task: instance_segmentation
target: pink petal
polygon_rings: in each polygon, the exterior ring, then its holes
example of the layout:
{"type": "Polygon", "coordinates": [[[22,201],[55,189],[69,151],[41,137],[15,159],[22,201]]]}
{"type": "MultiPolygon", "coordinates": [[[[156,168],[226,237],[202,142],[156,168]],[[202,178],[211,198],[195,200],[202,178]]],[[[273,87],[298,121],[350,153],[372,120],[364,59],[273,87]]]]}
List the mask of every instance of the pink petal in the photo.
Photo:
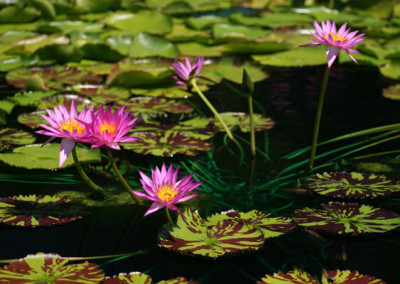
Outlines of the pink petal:
{"type": "Polygon", "coordinates": [[[59,159],[59,168],[61,168],[63,164],[68,157],[75,145],[76,144],[74,140],[72,139],[67,138],[63,138],[61,142],[60,152],[59,159]]]}
{"type": "Polygon", "coordinates": [[[335,60],[337,56],[340,49],[338,47],[330,45],[327,45],[326,52],[327,57],[328,61],[328,67],[330,68],[333,63],[335,60]]]}
{"type": "Polygon", "coordinates": [[[191,194],[183,197],[178,200],[179,201],[173,202],[176,203],[180,203],[186,201],[199,195],[198,193],[194,193],[196,194],[191,194]]]}
{"type": "Polygon", "coordinates": [[[159,210],[164,207],[164,204],[157,202],[153,202],[147,211],[144,216],[146,216],[159,210]]]}

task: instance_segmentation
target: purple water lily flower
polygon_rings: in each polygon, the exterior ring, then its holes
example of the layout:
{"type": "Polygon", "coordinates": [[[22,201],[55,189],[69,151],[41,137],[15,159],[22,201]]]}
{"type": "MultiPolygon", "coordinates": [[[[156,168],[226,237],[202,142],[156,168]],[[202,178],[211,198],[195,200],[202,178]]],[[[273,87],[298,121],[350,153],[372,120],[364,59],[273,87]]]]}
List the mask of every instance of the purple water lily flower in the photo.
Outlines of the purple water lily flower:
{"type": "Polygon", "coordinates": [[[75,104],[72,100],[70,111],[63,105],[59,105],[60,108],[54,107],[54,112],[48,109],[46,109],[48,116],[42,115],[42,116],[50,125],[50,126],[42,124],[39,125],[46,130],[40,130],[35,132],[41,134],[52,137],[43,144],[45,145],[57,137],[62,137],[59,160],[59,167],[61,167],[73,149],[77,141],[82,142],[87,134],[86,124],[90,124],[92,119],[93,107],[87,111],[86,105],[79,115],[75,104]]]}
{"type": "Polygon", "coordinates": [[[176,81],[177,84],[181,85],[185,85],[189,83],[194,78],[198,75],[201,70],[202,67],[204,62],[204,56],[199,56],[195,61],[192,66],[188,58],[185,58],[185,64],[179,61],[176,63],[171,64],[174,68],[176,72],[177,76],[173,76],[173,77],[176,81]]]}
{"type": "Polygon", "coordinates": [[[183,202],[195,197],[198,195],[197,193],[185,195],[202,184],[202,182],[194,182],[191,175],[185,177],[181,180],[177,182],[177,178],[179,167],[174,171],[171,164],[167,171],[165,164],[163,164],[161,170],[157,167],[152,172],[152,179],[140,171],[142,186],[146,193],[135,191],[131,191],[138,196],[153,201],[153,203],[145,214],[146,216],[166,206],[172,210],[179,210],[174,204],[183,202]]]}
{"type": "Polygon", "coordinates": [[[322,20],[322,29],[316,21],[313,23],[316,30],[316,34],[312,33],[315,38],[308,38],[314,42],[312,43],[300,46],[302,47],[323,45],[327,45],[326,50],[327,57],[328,61],[328,67],[330,68],[339,53],[340,49],[346,51],[349,56],[354,62],[358,64],[354,57],[349,53],[360,53],[356,50],[350,49],[353,46],[364,41],[365,40],[361,38],[366,34],[363,33],[356,36],[357,31],[350,32],[350,28],[347,29],[347,23],[343,24],[337,32],[335,22],[331,22],[327,19],[326,25],[322,20]]]}

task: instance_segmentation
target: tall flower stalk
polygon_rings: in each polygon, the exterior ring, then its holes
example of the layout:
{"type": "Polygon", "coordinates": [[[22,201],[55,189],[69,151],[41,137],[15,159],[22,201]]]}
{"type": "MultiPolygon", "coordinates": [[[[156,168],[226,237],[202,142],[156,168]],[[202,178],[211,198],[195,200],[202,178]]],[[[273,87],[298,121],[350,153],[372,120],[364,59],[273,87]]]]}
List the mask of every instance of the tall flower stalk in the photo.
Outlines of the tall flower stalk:
{"type": "Polygon", "coordinates": [[[309,163],[309,167],[313,168],[316,153],[316,149],[318,142],[318,138],[321,118],[324,99],[327,87],[328,80],[331,66],[336,59],[340,50],[344,50],[354,62],[358,64],[354,57],[349,53],[359,53],[357,50],[351,49],[353,46],[364,41],[362,38],[364,34],[357,35],[358,31],[350,32],[350,28],[347,28],[347,23],[342,25],[338,31],[336,28],[335,22],[330,23],[329,19],[326,23],[322,22],[322,27],[314,20],[314,26],[316,30],[316,33],[312,33],[315,38],[309,38],[312,42],[312,43],[300,46],[302,47],[324,45],[326,45],[326,52],[328,64],[325,73],[318,104],[312,141],[309,163]]]}

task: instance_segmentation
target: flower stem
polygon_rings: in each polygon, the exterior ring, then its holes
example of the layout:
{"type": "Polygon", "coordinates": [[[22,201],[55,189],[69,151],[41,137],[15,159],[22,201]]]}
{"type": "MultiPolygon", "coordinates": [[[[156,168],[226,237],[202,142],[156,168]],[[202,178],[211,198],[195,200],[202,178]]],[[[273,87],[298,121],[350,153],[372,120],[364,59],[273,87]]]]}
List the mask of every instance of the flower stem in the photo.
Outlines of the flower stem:
{"type": "Polygon", "coordinates": [[[330,71],[330,69],[327,65],[325,72],[322,85],[318,104],[316,117],[315,119],[314,130],[311,149],[309,164],[309,168],[311,169],[314,165],[314,161],[318,139],[320,123],[322,111],[327,85],[328,80],[330,71]]]}
{"type": "Polygon", "coordinates": [[[254,113],[253,106],[252,95],[249,95],[248,100],[249,107],[250,123],[250,133],[251,149],[251,153],[253,157],[256,155],[256,150],[255,137],[254,118],[254,113]]]}
{"type": "Polygon", "coordinates": [[[167,218],[169,221],[172,227],[173,225],[174,227],[174,223],[171,217],[169,210],[167,206],[165,206],[165,210],[167,218]]]}
{"type": "Polygon", "coordinates": [[[230,139],[235,140],[234,137],[229,129],[225,123],[222,118],[213,106],[205,96],[202,92],[197,85],[196,80],[195,78],[190,81],[190,82],[193,87],[196,91],[200,97],[213,113],[214,115],[219,121],[223,127],[230,139]]]}
{"type": "Polygon", "coordinates": [[[334,9],[335,4],[335,0],[329,0],[328,8],[330,9],[334,9]]]}
{"type": "Polygon", "coordinates": [[[96,194],[100,194],[103,197],[105,197],[105,195],[102,188],[94,183],[86,174],[83,169],[79,161],[76,150],[76,147],[74,147],[72,151],[72,155],[78,172],[81,176],[82,178],[90,187],[96,194]]]}
{"type": "Polygon", "coordinates": [[[120,182],[130,195],[135,201],[137,203],[140,205],[143,205],[143,201],[137,196],[132,192],[132,189],[123,177],[120,172],[117,166],[110,150],[107,150],[107,154],[108,156],[112,167],[120,182]]]}

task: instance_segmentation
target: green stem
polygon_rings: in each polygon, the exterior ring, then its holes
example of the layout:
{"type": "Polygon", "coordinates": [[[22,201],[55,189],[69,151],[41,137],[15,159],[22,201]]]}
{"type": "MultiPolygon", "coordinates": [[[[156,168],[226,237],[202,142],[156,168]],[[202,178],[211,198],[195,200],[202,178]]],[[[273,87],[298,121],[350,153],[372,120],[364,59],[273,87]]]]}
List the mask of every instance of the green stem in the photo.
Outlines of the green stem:
{"type": "Polygon", "coordinates": [[[329,0],[328,8],[330,9],[334,9],[335,0],[329,0]]]}
{"type": "Polygon", "coordinates": [[[165,210],[167,218],[169,221],[172,227],[173,225],[174,227],[174,223],[171,217],[169,210],[167,206],[165,206],[165,210]]]}
{"type": "Polygon", "coordinates": [[[132,189],[123,177],[120,172],[117,166],[110,150],[107,150],[107,154],[109,158],[111,165],[118,178],[120,182],[130,195],[135,201],[137,203],[140,205],[143,205],[143,201],[137,196],[132,192],[132,189]]]}
{"type": "Polygon", "coordinates": [[[320,123],[323,105],[325,95],[330,71],[330,69],[327,65],[322,85],[318,104],[316,117],[315,119],[314,130],[311,149],[309,164],[309,168],[312,168],[314,164],[314,161],[318,139],[320,123]]]}
{"type": "Polygon", "coordinates": [[[196,83],[196,79],[195,78],[191,80],[190,83],[196,91],[200,97],[205,103],[213,113],[214,115],[219,121],[223,127],[230,139],[235,140],[234,137],[229,129],[225,123],[222,118],[213,106],[205,96],[199,88],[196,83]]]}
{"type": "Polygon", "coordinates": [[[254,121],[254,114],[253,105],[252,96],[251,94],[248,98],[249,109],[250,121],[250,134],[251,148],[251,152],[252,156],[255,156],[256,154],[255,134],[254,121]]]}
{"type": "Polygon", "coordinates": [[[72,151],[72,155],[78,172],[81,176],[82,178],[90,187],[96,194],[100,194],[103,197],[105,197],[105,195],[101,187],[97,185],[87,176],[82,167],[79,161],[76,151],[76,147],[74,147],[72,151]]]}

